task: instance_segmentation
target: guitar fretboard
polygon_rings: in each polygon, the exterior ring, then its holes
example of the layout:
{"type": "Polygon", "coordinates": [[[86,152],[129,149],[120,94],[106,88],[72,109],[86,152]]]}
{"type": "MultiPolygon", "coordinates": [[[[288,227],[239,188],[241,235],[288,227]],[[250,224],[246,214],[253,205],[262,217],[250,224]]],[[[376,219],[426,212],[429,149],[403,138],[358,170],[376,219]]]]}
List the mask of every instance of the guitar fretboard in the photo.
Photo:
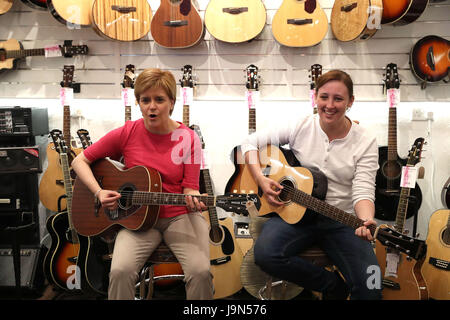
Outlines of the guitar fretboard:
{"type": "Polygon", "coordinates": [[[398,204],[396,217],[395,228],[398,232],[403,233],[405,218],[406,220],[406,214],[408,206],[408,198],[410,194],[410,188],[403,187],[401,191],[398,204]]]}
{"type": "Polygon", "coordinates": [[[183,105],[183,123],[184,125],[189,127],[190,121],[190,116],[189,105],[183,105]]]}
{"type": "Polygon", "coordinates": [[[14,50],[10,50],[6,51],[6,57],[7,59],[12,58],[23,58],[29,56],[44,56],[45,54],[45,49],[43,48],[40,48],[36,49],[32,49],[14,50]]]}
{"type": "MultiPolygon", "coordinates": [[[[212,196],[214,195],[213,188],[209,171],[209,169],[203,169],[202,168],[201,173],[203,175],[204,181],[205,190],[208,195],[212,196]]],[[[208,209],[210,220],[211,227],[214,227],[219,225],[217,213],[217,211],[215,207],[210,207],[208,209]]]]}
{"type": "MultiPolygon", "coordinates": [[[[132,197],[125,200],[131,200],[131,204],[144,205],[169,205],[186,206],[185,198],[186,194],[161,193],[157,192],[151,192],[136,191],[126,194],[122,194],[122,197],[132,197]]],[[[216,196],[191,195],[194,197],[203,202],[206,206],[210,207],[215,206],[216,202],[216,196]]]]}
{"type": "Polygon", "coordinates": [[[256,132],[256,109],[254,108],[249,108],[249,134],[256,132]]]}
{"type": "Polygon", "coordinates": [[[389,109],[389,114],[388,135],[388,161],[396,161],[397,159],[397,120],[396,107],[392,107],[390,108],[389,109]]]}
{"type": "Polygon", "coordinates": [[[72,237],[73,244],[74,243],[79,243],[78,235],[77,234],[73,225],[72,218],[71,207],[72,209],[72,185],[68,161],[69,163],[68,157],[66,153],[61,153],[60,156],[62,167],[64,184],[66,196],[67,208],[69,227],[72,237]]]}
{"type": "Polygon", "coordinates": [[[125,121],[127,121],[131,120],[131,106],[125,106],[125,121]]]}

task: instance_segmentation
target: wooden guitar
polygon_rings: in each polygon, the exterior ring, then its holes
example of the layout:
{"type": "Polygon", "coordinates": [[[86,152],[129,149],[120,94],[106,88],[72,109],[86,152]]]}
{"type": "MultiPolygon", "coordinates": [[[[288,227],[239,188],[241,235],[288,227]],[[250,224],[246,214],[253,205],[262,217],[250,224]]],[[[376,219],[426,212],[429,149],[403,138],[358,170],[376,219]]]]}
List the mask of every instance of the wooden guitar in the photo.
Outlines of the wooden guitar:
{"type": "Polygon", "coordinates": [[[428,289],[430,298],[438,300],[450,300],[450,210],[441,209],[434,212],[431,217],[429,222],[428,233],[426,241],[427,245],[427,252],[425,260],[421,270],[428,289]]]}
{"type": "Polygon", "coordinates": [[[232,43],[239,43],[251,40],[261,33],[266,23],[266,10],[264,4],[259,0],[210,0],[205,12],[205,24],[208,31],[215,38],[222,41],[232,43]]]}
{"type": "MultiPolygon", "coordinates": [[[[395,220],[395,214],[399,201],[401,169],[406,163],[406,159],[399,157],[397,151],[397,105],[399,101],[399,94],[400,82],[396,64],[391,63],[386,66],[386,72],[384,81],[387,92],[387,97],[389,108],[388,139],[388,146],[379,147],[379,168],[377,172],[376,179],[375,208],[375,217],[378,219],[391,221],[395,220]]],[[[407,218],[413,216],[420,208],[422,201],[422,193],[420,187],[416,183],[416,187],[409,192],[413,200],[408,207],[407,218]]]]}
{"type": "MultiPolygon", "coordinates": [[[[99,235],[114,228],[124,227],[130,230],[144,230],[153,226],[158,218],[160,205],[167,205],[186,206],[185,199],[186,195],[182,194],[163,193],[160,175],[156,170],[142,166],[138,166],[125,170],[120,169],[118,165],[106,158],[95,162],[91,167],[95,177],[103,189],[114,190],[121,194],[118,208],[114,210],[104,209],[95,199],[94,195],[77,176],[73,188],[73,196],[72,209],[74,226],[78,233],[85,236],[99,235]]],[[[244,194],[228,194],[219,196],[194,196],[205,203],[206,207],[215,206],[223,208],[224,210],[244,214],[246,210],[246,201],[258,201],[257,196],[244,194]]]]}
{"type": "Polygon", "coordinates": [[[129,93],[131,93],[126,89],[134,89],[135,73],[135,66],[129,63],[126,67],[122,84],[123,89],[123,95],[127,93],[127,98],[125,99],[124,97],[125,111],[125,122],[131,120],[131,103],[130,103],[134,98],[134,96],[129,97],[129,93]]]}
{"type": "Polygon", "coordinates": [[[147,35],[149,31],[152,17],[152,11],[150,6],[146,0],[95,0],[92,7],[92,22],[94,29],[99,35],[113,40],[124,41],[136,41],[147,35]]]}
{"type": "MultiPolygon", "coordinates": [[[[67,207],[66,200],[62,196],[67,195],[64,186],[63,173],[59,155],[53,142],[48,144],[46,151],[48,162],[48,166],[43,175],[39,187],[39,198],[43,205],[49,210],[54,212],[65,211],[67,207]]],[[[71,139],[70,128],[70,107],[67,100],[65,104],[63,108],[63,131],[64,137],[71,139]]],[[[73,85],[74,65],[65,65],[63,72],[63,80],[61,84],[63,88],[69,88],[73,85]]],[[[69,140],[73,144],[68,146],[68,156],[69,166],[76,155],[77,155],[83,150],[80,148],[76,148],[76,144],[75,141],[69,140]]],[[[75,174],[71,168],[68,168],[73,179],[75,174]]]]}
{"type": "Polygon", "coordinates": [[[322,66],[319,64],[315,64],[311,66],[309,78],[310,78],[310,100],[313,110],[313,114],[314,114],[318,113],[317,106],[315,102],[316,92],[316,84],[317,80],[322,74],[322,66]]]}
{"type": "Polygon", "coordinates": [[[13,4],[13,0],[1,0],[0,3],[0,15],[7,13],[11,8],[13,4]]]}
{"type": "Polygon", "coordinates": [[[32,8],[42,10],[47,10],[48,8],[47,4],[47,0],[21,0],[22,2],[32,8]]]}
{"type": "Polygon", "coordinates": [[[72,223],[71,205],[72,197],[72,187],[68,161],[67,146],[66,148],[61,130],[55,129],[50,132],[56,152],[60,155],[63,175],[64,177],[64,190],[66,195],[67,207],[67,211],[57,213],[51,216],[47,219],[46,226],[52,240],[51,246],[44,259],[44,268],[47,279],[59,288],[65,290],[81,289],[81,283],[72,282],[81,280],[81,275],[77,267],[80,244],[77,232],[75,230],[72,223]]]}
{"type": "Polygon", "coordinates": [[[190,0],[162,0],[160,5],[155,14],[151,22],[151,34],[156,43],[163,47],[176,49],[177,48],[185,48],[190,47],[198,43],[203,38],[204,32],[204,25],[202,19],[197,10],[190,0]]]}
{"type": "MultiPolygon", "coordinates": [[[[421,269],[425,256],[416,259],[391,247],[387,248],[382,245],[379,241],[376,241],[376,254],[380,267],[382,275],[384,276],[382,281],[383,285],[382,295],[384,300],[428,300],[428,291],[426,283],[422,276],[421,269]]],[[[401,234],[405,234],[404,225],[408,203],[408,197],[410,192],[410,188],[402,187],[401,192],[394,229],[401,234]]],[[[424,138],[417,138],[409,154],[406,169],[413,167],[420,160],[424,138]]]]}
{"type": "Polygon", "coordinates": [[[86,55],[88,52],[88,47],[85,45],[77,46],[73,46],[71,40],[65,41],[64,45],[56,47],[56,46],[50,48],[27,49],[23,49],[22,44],[18,41],[14,39],[9,39],[9,40],[0,42],[0,70],[7,69],[15,69],[17,66],[17,60],[30,56],[46,56],[48,52],[56,52],[52,49],[56,49],[57,54],[61,55],[65,57],[72,57],[75,55],[86,55]]]}
{"type": "Polygon", "coordinates": [[[283,45],[291,47],[306,47],[313,46],[321,42],[327,34],[328,28],[328,19],[324,11],[317,0],[284,0],[279,8],[274,15],[272,23],[272,33],[277,42],[283,45]]]}
{"type": "MultiPolygon", "coordinates": [[[[219,220],[215,206],[210,208],[202,213],[205,218],[208,222],[210,227],[209,237],[210,245],[210,254],[211,272],[213,275],[214,294],[213,299],[219,299],[230,296],[242,289],[242,284],[240,278],[240,269],[243,258],[242,250],[236,244],[233,229],[233,219],[229,217],[219,220]]],[[[201,174],[203,178],[203,182],[205,187],[205,192],[212,197],[214,193],[211,177],[203,153],[202,158],[201,174]]],[[[194,125],[194,129],[197,133],[202,143],[202,151],[204,151],[205,146],[199,126],[194,125]]]]}
{"type": "Polygon", "coordinates": [[[54,18],[71,29],[78,29],[81,27],[87,27],[91,26],[92,22],[92,7],[95,0],[47,0],[47,5],[50,12],[54,18]]]}
{"type": "Polygon", "coordinates": [[[426,82],[436,82],[442,80],[449,76],[450,62],[450,41],[435,35],[430,35],[422,38],[414,45],[410,52],[410,63],[413,74],[422,81],[422,90],[426,87],[426,82]]]}
{"type": "Polygon", "coordinates": [[[334,3],[331,15],[331,25],[334,36],[341,41],[366,40],[371,38],[380,28],[381,18],[383,10],[383,0],[336,0],[334,3]]]}
{"type": "Polygon", "coordinates": [[[405,25],[413,22],[419,18],[426,8],[428,4],[428,0],[398,0],[394,1],[390,0],[383,0],[383,11],[381,24],[386,24],[393,23],[399,25],[405,25]]]}

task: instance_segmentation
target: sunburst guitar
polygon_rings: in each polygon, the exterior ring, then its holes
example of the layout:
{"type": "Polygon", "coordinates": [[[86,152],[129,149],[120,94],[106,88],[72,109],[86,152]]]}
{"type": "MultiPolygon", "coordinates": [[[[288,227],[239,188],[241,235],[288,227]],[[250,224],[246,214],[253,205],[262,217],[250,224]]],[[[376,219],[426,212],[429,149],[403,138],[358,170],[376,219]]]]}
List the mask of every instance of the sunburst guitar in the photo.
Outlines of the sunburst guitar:
{"type": "Polygon", "coordinates": [[[92,20],[92,7],[95,0],[47,0],[48,9],[55,19],[64,24],[68,27],[72,29],[78,29],[81,27],[90,27],[92,20]]]}
{"type": "Polygon", "coordinates": [[[275,14],[272,23],[272,32],[274,37],[280,44],[291,47],[304,47],[313,46],[321,42],[326,35],[328,30],[328,19],[324,11],[320,6],[319,2],[315,0],[311,1],[285,0],[275,14]]]}
{"type": "Polygon", "coordinates": [[[161,46],[174,49],[179,48],[185,48],[190,47],[196,44],[203,38],[204,32],[204,26],[203,21],[197,10],[190,0],[162,0],[160,5],[155,14],[151,22],[151,34],[156,43],[161,46]]]}
{"type": "Polygon", "coordinates": [[[431,217],[429,222],[428,233],[426,241],[427,245],[427,254],[422,269],[422,274],[425,279],[429,292],[429,297],[436,300],[450,300],[450,210],[441,209],[434,212],[431,217]]]}
{"type": "Polygon", "coordinates": [[[261,0],[211,0],[208,4],[205,13],[205,24],[208,31],[215,38],[224,42],[235,43],[245,42],[251,40],[261,33],[266,23],[266,10],[264,5],[261,0]]]}
{"type": "Polygon", "coordinates": [[[346,42],[356,40],[366,40],[371,38],[380,28],[383,9],[383,0],[336,0],[333,6],[331,16],[331,27],[334,35],[338,40],[346,42]]]}
{"type": "Polygon", "coordinates": [[[388,24],[393,23],[399,25],[403,25],[411,23],[418,19],[427,7],[429,0],[383,0],[383,5],[382,24],[388,24]]]}
{"type": "Polygon", "coordinates": [[[136,41],[147,35],[150,30],[150,26],[152,17],[152,11],[150,6],[146,0],[95,0],[92,9],[92,21],[94,29],[98,34],[112,40],[125,41],[136,41]]]}

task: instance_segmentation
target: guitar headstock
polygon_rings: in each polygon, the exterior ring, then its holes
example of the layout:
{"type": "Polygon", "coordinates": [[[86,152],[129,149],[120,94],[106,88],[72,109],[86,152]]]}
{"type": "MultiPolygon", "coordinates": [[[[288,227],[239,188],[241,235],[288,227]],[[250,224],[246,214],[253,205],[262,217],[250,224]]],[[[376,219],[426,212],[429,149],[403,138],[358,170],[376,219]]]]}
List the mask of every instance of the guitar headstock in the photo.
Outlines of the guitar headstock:
{"type": "Polygon", "coordinates": [[[260,78],[258,74],[258,67],[252,64],[246,68],[246,88],[250,90],[259,90],[260,78]]]}
{"type": "Polygon", "coordinates": [[[77,134],[80,139],[83,149],[85,149],[92,144],[91,138],[90,138],[88,130],[84,129],[79,129],[78,131],[77,129],[77,134]]]}
{"type": "Polygon", "coordinates": [[[310,70],[310,74],[309,76],[311,80],[310,85],[310,89],[313,90],[316,88],[316,84],[317,80],[322,74],[322,66],[319,64],[315,64],[313,65],[312,65],[310,70]]]}
{"type": "Polygon", "coordinates": [[[193,88],[194,86],[194,82],[192,74],[192,66],[190,65],[184,65],[183,69],[182,67],[183,74],[181,79],[180,80],[181,87],[188,87],[193,88]]]}
{"type": "Polygon", "coordinates": [[[191,125],[190,128],[196,132],[200,140],[202,147],[203,150],[205,147],[205,143],[199,126],[194,124],[195,125],[191,125]]]}
{"type": "Polygon", "coordinates": [[[72,57],[75,55],[87,55],[88,53],[88,46],[86,45],[72,45],[72,40],[66,40],[65,42],[64,40],[64,45],[60,46],[60,48],[61,52],[64,57],[72,57]]]}
{"type": "Polygon", "coordinates": [[[400,87],[400,81],[399,79],[397,65],[394,63],[389,63],[386,67],[385,73],[385,77],[383,80],[385,89],[399,89],[400,87]]]}
{"type": "Polygon", "coordinates": [[[134,88],[134,83],[136,75],[135,74],[135,66],[131,64],[128,64],[125,69],[124,78],[122,84],[123,88],[134,88]]]}
{"type": "Polygon", "coordinates": [[[216,206],[220,207],[226,211],[233,212],[239,214],[248,215],[247,207],[247,203],[250,201],[254,202],[257,209],[259,209],[261,205],[259,197],[255,194],[246,194],[228,193],[224,195],[216,197],[216,206]]]}
{"type": "Polygon", "coordinates": [[[63,79],[60,84],[61,84],[62,87],[70,88],[73,87],[74,70],[74,66],[72,65],[65,65],[63,69],[63,79]]]}
{"type": "Polygon", "coordinates": [[[66,146],[62,131],[58,129],[54,129],[50,132],[50,136],[53,141],[55,148],[56,151],[60,154],[67,154],[67,146],[66,146]]]}
{"type": "Polygon", "coordinates": [[[382,225],[377,229],[376,239],[381,242],[385,246],[390,247],[398,250],[417,260],[421,259],[426,253],[427,246],[425,241],[410,237],[407,236],[397,231],[393,228],[386,225],[382,225]]]}
{"type": "Polygon", "coordinates": [[[421,161],[421,157],[423,146],[425,142],[424,138],[417,138],[414,143],[408,154],[407,166],[414,166],[421,161]]]}

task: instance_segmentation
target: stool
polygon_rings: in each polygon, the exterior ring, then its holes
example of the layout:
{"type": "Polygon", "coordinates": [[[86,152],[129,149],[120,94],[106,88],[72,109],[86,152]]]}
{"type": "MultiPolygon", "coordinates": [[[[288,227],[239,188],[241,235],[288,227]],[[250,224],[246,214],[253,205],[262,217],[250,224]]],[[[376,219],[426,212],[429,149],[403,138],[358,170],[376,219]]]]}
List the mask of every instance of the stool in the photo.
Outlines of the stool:
{"type": "MultiPolygon", "coordinates": [[[[317,246],[313,246],[300,253],[299,257],[309,261],[314,264],[326,268],[330,268],[332,271],[334,268],[333,264],[326,254],[321,248],[317,246]]],[[[272,288],[278,286],[282,286],[281,290],[282,294],[282,300],[287,287],[287,282],[283,280],[273,282],[270,276],[265,285],[259,291],[258,295],[261,300],[270,300],[272,297],[272,288]]],[[[322,294],[313,292],[320,300],[322,294]]]]}
{"type": "Polygon", "coordinates": [[[168,246],[162,241],[157,248],[153,252],[146,262],[140,273],[140,279],[136,287],[139,287],[139,291],[138,300],[148,299],[148,300],[152,299],[154,288],[154,283],[159,280],[184,280],[184,274],[171,274],[160,276],[154,276],[154,265],[161,264],[175,263],[179,263],[177,259],[168,246]],[[148,286],[147,290],[146,288],[147,284],[148,286]]]}

